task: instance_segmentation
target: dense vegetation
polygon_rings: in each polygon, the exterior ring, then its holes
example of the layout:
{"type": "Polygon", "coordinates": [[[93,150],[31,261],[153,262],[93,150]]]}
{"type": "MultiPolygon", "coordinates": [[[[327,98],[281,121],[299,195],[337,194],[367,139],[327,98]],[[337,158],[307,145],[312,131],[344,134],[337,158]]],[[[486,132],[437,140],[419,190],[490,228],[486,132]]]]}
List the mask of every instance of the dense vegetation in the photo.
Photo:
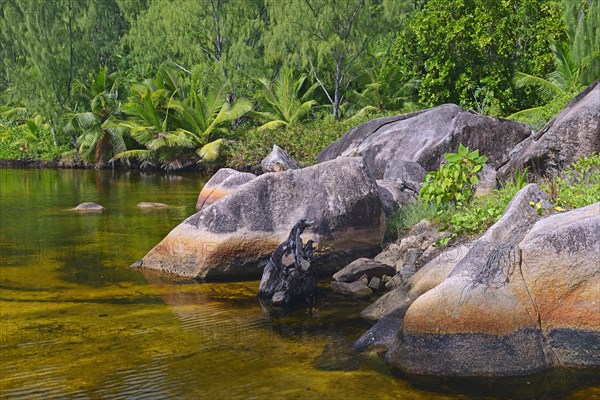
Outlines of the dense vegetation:
{"type": "MultiPolygon", "coordinates": [[[[401,208],[392,214],[387,223],[387,234],[390,239],[401,235],[404,231],[424,219],[432,221],[440,230],[447,231],[448,235],[442,238],[438,244],[446,244],[454,238],[476,236],[498,221],[510,201],[518,191],[526,185],[528,170],[517,170],[513,179],[504,183],[500,188],[487,195],[476,197],[470,197],[477,180],[465,180],[462,175],[478,177],[481,163],[470,163],[462,161],[475,153],[461,146],[462,156],[460,149],[458,154],[445,154],[449,164],[444,164],[440,170],[431,172],[426,178],[418,201],[401,208]],[[448,176],[444,172],[449,166],[460,170],[460,174],[448,176]],[[435,179],[441,179],[447,182],[442,185],[435,179]],[[437,202],[439,197],[445,198],[443,202],[437,202]]],[[[600,201],[600,153],[580,158],[557,176],[542,179],[540,187],[545,191],[555,209],[546,210],[541,203],[531,204],[540,214],[547,212],[561,212],[568,209],[583,207],[600,201]]]]}
{"type": "Polygon", "coordinates": [[[302,163],[314,162],[315,154],[353,125],[375,115],[400,112],[451,102],[484,113],[527,121],[536,129],[554,115],[571,97],[600,76],[600,2],[592,0],[322,0],[269,1],[265,0],[57,0],[50,2],[35,0],[9,0],[0,2],[0,158],[56,159],[62,156],[101,163],[137,161],[140,165],[178,169],[201,162],[223,161],[234,166],[253,164],[266,154],[272,142],[280,144],[302,163]]]}

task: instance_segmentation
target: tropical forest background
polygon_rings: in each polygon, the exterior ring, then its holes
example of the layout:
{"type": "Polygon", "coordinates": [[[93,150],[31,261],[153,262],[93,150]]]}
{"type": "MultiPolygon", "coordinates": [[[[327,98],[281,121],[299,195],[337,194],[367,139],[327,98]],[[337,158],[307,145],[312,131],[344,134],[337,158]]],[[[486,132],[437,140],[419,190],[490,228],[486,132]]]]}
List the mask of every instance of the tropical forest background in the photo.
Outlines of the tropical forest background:
{"type": "Polygon", "coordinates": [[[68,163],[89,162],[106,166],[112,163],[170,169],[224,164],[240,168],[257,163],[277,143],[304,165],[315,161],[315,154],[352,127],[373,117],[414,111],[445,103],[454,103],[474,111],[529,123],[537,131],[581,90],[600,77],[600,0],[55,0],[1,0],[0,5],[0,159],[57,160],[68,163]]]}

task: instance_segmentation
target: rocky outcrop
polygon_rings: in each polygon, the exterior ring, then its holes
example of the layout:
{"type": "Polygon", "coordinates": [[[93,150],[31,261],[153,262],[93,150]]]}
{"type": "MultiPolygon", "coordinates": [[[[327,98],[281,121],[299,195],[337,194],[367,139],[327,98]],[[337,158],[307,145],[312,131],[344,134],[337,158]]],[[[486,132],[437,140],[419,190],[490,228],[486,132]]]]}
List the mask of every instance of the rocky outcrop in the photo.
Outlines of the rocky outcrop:
{"type": "Polygon", "coordinates": [[[488,163],[496,169],[508,161],[510,151],[519,143],[531,135],[531,130],[527,125],[506,120],[489,117],[465,110],[455,105],[447,104],[430,109],[392,117],[379,118],[360,125],[349,131],[344,136],[321,152],[317,157],[320,162],[334,159],[341,156],[361,155],[371,170],[375,179],[383,179],[386,174],[390,177],[396,169],[395,163],[402,161],[417,162],[425,171],[436,170],[439,166],[445,153],[456,152],[461,143],[489,157],[488,163]]]}
{"type": "Polygon", "coordinates": [[[555,174],[580,157],[600,151],[600,81],[596,81],[571,101],[567,107],[538,132],[517,145],[511,153],[510,161],[499,170],[499,177],[506,178],[512,176],[516,168],[530,166],[530,174],[536,174],[540,176],[555,174]]]}
{"type": "Polygon", "coordinates": [[[599,310],[600,276],[597,264],[600,255],[597,234],[600,230],[600,203],[567,213],[540,217],[530,202],[545,201],[545,194],[535,185],[528,185],[515,196],[498,222],[477,240],[442,282],[438,283],[451,266],[436,259],[429,265],[440,273],[420,289],[414,284],[430,273],[424,268],[412,277],[405,287],[398,288],[365,314],[381,320],[356,343],[358,347],[380,346],[387,350],[385,360],[391,367],[411,374],[467,376],[506,376],[530,374],[555,366],[600,366],[600,316],[599,310]]]}
{"type": "Polygon", "coordinates": [[[365,274],[369,280],[374,276],[381,277],[384,275],[395,275],[395,269],[389,266],[367,258],[359,258],[348,265],[333,275],[334,280],[342,282],[352,282],[360,278],[365,274]]]}
{"type": "Polygon", "coordinates": [[[222,198],[236,191],[242,185],[256,178],[255,174],[239,172],[233,169],[227,168],[221,168],[206,182],[199,195],[195,209],[199,211],[222,198]]]}
{"type": "Polygon", "coordinates": [[[398,310],[402,310],[400,317],[403,317],[404,313],[410,304],[420,296],[433,288],[445,280],[449,273],[453,270],[456,265],[466,254],[472,245],[471,243],[466,243],[446,250],[430,261],[412,276],[396,287],[378,299],[366,309],[361,312],[361,317],[372,321],[376,321],[398,310]]]}
{"type": "Polygon", "coordinates": [[[290,156],[282,149],[278,146],[274,144],[272,151],[266,158],[261,161],[261,165],[263,172],[267,173],[272,172],[279,172],[287,170],[296,169],[300,169],[300,165],[290,156]]]}
{"type": "Polygon", "coordinates": [[[98,204],[91,202],[84,202],[75,207],[75,208],[71,209],[72,211],[85,212],[102,212],[106,210],[105,207],[102,206],[98,204]]]}
{"type": "Polygon", "coordinates": [[[231,194],[190,217],[172,231],[142,259],[141,267],[166,271],[177,275],[204,279],[258,277],[269,256],[287,237],[292,226],[300,219],[313,220],[313,225],[304,233],[303,238],[313,240],[317,245],[317,252],[321,265],[317,265],[317,272],[329,272],[340,262],[369,254],[380,245],[385,229],[384,219],[376,184],[361,157],[350,157],[306,168],[262,175],[247,183],[231,194]],[[337,259],[338,263],[330,263],[337,259]]]}

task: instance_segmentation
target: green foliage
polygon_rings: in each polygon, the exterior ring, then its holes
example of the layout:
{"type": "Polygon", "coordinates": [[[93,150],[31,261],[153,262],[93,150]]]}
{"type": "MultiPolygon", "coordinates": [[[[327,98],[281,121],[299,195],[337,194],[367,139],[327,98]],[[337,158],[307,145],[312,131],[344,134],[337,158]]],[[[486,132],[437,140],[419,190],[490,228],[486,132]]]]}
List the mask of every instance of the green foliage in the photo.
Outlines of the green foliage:
{"type": "Polygon", "coordinates": [[[379,114],[374,116],[362,116],[352,120],[336,121],[329,115],[323,118],[309,120],[304,123],[277,128],[273,131],[257,130],[246,124],[238,127],[238,139],[231,144],[230,148],[225,151],[225,163],[232,168],[241,169],[246,169],[251,166],[260,165],[260,161],[270,153],[274,144],[279,145],[302,166],[310,165],[315,163],[317,154],[327,146],[332,143],[353,127],[372,118],[387,115],[379,114]]]}
{"type": "Polygon", "coordinates": [[[86,158],[91,158],[97,163],[104,163],[111,157],[126,150],[126,145],[123,136],[123,129],[120,123],[121,106],[127,96],[126,86],[122,79],[115,73],[109,74],[107,68],[101,68],[98,73],[92,76],[88,85],[80,82],[75,86],[86,104],[86,111],[70,114],[66,125],[64,129],[66,133],[72,133],[78,136],[76,140],[79,152],[86,158]]]}
{"type": "Polygon", "coordinates": [[[386,227],[386,236],[391,239],[399,237],[405,230],[413,226],[423,220],[435,220],[437,208],[431,204],[426,204],[422,202],[415,202],[396,209],[388,219],[386,227]]]}
{"type": "Polygon", "coordinates": [[[487,196],[475,199],[472,205],[468,207],[451,208],[440,214],[438,221],[441,225],[443,230],[449,230],[452,234],[445,238],[441,244],[445,244],[450,240],[459,236],[470,236],[478,234],[482,232],[497,221],[500,217],[508,204],[517,192],[518,188],[513,184],[509,183],[487,196]]]}
{"type": "Polygon", "coordinates": [[[382,9],[374,0],[349,0],[342,2],[333,2],[329,0],[305,0],[307,1],[273,2],[270,7],[270,29],[265,36],[265,52],[269,60],[276,63],[292,62],[309,69],[320,86],[332,108],[334,118],[340,118],[340,107],[350,90],[350,85],[364,70],[372,65],[367,50],[371,41],[384,27],[380,20],[382,16],[382,9]]]}
{"type": "Polygon", "coordinates": [[[129,53],[129,60],[134,76],[142,78],[155,73],[158,67],[166,62],[170,62],[192,71],[196,70],[211,80],[224,78],[233,83],[234,89],[238,95],[248,95],[248,87],[252,85],[252,77],[263,74],[262,38],[265,28],[267,14],[262,0],[176,0],[151,2],[147,10],[136,19],[124,40],[129,53]]]}
{"type": "Polygon", "coordinates": [[[180,73],[167,67],[161,67],[155,79],[132,85],[130,97],[121,110],[127,115],[127,119],[119,123],[119,127],[124,128],[141,147],[120,152],[112,160],[122,159],[127,162],[131,158],[140,160],[144,165],[161,166],[166,169],[180,169],[201,160],[213,161],[218,157],[224,141],[222,137],[228,133],[228,126],[251,109],[251,104],[241,98],[232,103],[227,102],[228,84],[222,83],[218,86],[203,85],[200,81],[187,79],[180,73]]]}
{"type": "Polygon", "coordinates": [[[524,168],[526,169],[521,170],[518,166],[515,171],[514,183],[517,190],[520,190],[527,185],[527,178],[529,170],[529,167],[524,168]]]}
{"type": "Polygon", "coordinates": [[[15,119],[6,119],[6,115],[14,115],[15,109],[20,114],[27,111],[21,108],[17,109],[12,108],[3,113],[5,118],[0,125],[0,159],[46,160],[55,160],[59,158],[62,152],[66,151],[66,146],[62,146],[54,144],[54,137],[51,126],[39,115],[27,116],[15,119]]]}
{"type": "Polygon", "coordinates": [[[282,126],[287,126],[296,123],[306,117],[310,111],[317,103],[312,97],[318,84],[314,84],[306,89],[302,95],[301,92],[306,83],[307,75],[301,75],[296,79],[292,68],[286,66],[280,72],[274,82],[264,78],[257,80],[260,86],[260,91],[257,97],[260,103],[260,108],[266,111],[255,111],[250,114],[264,124],[257,129],[262,130],[272,130],[282,126]]]}
{"type": "Polygon", "coordinates": [[[522,104],[534,105],[538,98],[528,93],[516,91],[512,80],[515,69],[530,73],[547,72],[552,63],[546,54],[551,39],[561,40],[563,34],[558,1],[535,0],[517,1],[429,0],[423,8],[417,10],[397,39],[394,48],[390,53],[389,69],[398,68],[404,76],[412,76],[420,80],[419,99],[430,106],[450,102],[493,115],[500,115],[514,109],[524,108],[522,104]]]}
{"type": "Polygon", "coordinates": [[[478,149],[470,153],[469,149],[461,144],[457,153],[448,153],[443,156],[448,163],[441,165],[438,171],[432,171],[427,174],[425,178],[424,185],[420,192],[419,197],[425,204],[432,203],[439,209],[455,205],[458,207],[469,204],[473,196],[473,188],[479,181],[479,174],[484,165],[487,160],[487,156],[480,156],[478,149]]]}
{"type": "Polygon", "coordinates": [[[564,43],[552,41],[549,46],[553,59],[555,69],[543,78],[538,75],[533,75],[522,72],[517,72],[515,78],[516,87],[532,87],[536,89],[544,101],[545,105],[522,110],[507,118],[529,123],[537,131],[586,86],[600,77],[600,22],[600,2],[594,1],[564,1],[565,8],[564,15],[569,41],[564,43]]]}
{"type": "Polygon", "coordinates": [[[556,205],[567,208],[577,208],[586,206],[594,203],[600,201],[600,154],[597,153],[586,157],[582,157],[562,172],[560,176],[555,177],[548,182],[543,187],[549,194],[552,200],[556,205]]]}

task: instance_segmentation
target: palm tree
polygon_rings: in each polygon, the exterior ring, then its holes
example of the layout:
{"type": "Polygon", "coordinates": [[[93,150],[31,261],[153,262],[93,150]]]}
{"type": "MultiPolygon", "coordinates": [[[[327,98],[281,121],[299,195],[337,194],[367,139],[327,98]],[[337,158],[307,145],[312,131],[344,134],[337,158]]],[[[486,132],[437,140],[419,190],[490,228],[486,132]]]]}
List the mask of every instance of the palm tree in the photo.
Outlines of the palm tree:
{"type": "Polygon", "coordinates": [[[227,125],[242,116],[251,109],[251,104],[244,100],[239,100],[231,104],[226,101],[228,85],[224,84],[213,87],[200,84],[196,85],[181,79],[181,75],[165,67],[160,67],[156,79],[132,86],[130,99],[123,107],[123,112],[129,116],[128,120],[121,124],[139,144],[146,148],[124,151],[116,155],[113,160],[135,158],[141,160],[143,164],[160,165],[167,169],[179,169],[200,161],[213,161],[218,157],[220,148],[224,142],[223,135],[227,133],[227,125]]]}
{"type": "Polygon", "coordinates": [[[76,142],[78,151],[88,158],[92,156],[96,163],[104,163],[112,156],[127,149],[123,137],[123,131],[119,120],[122,104],[126,96],[126,91],[122,81],[116,73],[108,74],[108,70],[104,67],[93,77],[89,85],[78,83],[75,89],[80,91],[87,102],[87,111],[70,114],[64,132],[78,134],[76,142]]]}
{"type": "Polygon", "coordinates": [[[259,102],[267,111],[255,111],[250,114],[263,123],[257,130],[272,130],[282,126],[286,126],[294,124],[304,118],[317,103],[312,97],[315,90],[319,84],[314,84],[307,89],[302,95],[301,92],[307,78],[306,75],[302,75],[295,79],[293,70],[289,67],[284,67],[280,72],[274,82],[267,79],[256,79],[261,89],[258,95],[259,102]]]}

